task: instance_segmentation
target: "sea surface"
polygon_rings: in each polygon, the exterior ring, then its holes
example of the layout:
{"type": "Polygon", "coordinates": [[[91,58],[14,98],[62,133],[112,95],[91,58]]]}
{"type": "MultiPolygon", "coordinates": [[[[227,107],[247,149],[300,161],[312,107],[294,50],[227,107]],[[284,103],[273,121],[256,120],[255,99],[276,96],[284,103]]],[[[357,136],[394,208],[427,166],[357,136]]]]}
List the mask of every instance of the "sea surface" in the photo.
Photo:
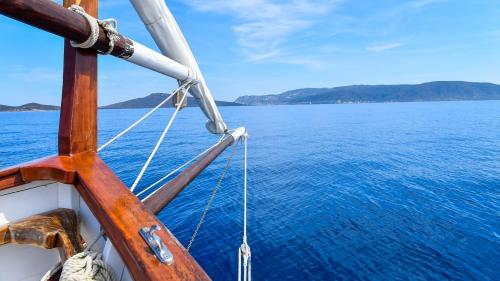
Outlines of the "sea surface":
{"type": "MultiPolygon", "coordinates": [[[[253,280],[500,280],[500,101],[442,102],[244,107],[221,107],[222,114],[231,128],[245,125],[249,132],[249,202],[248,241],[252,250],[253,280]]],[[[236,280],[237,252],[242,239],[243,152],[239,145],[233,163],[193,244],[192,254],[214,280],[236,280]]],[[[0,113],[0,168],[57,152],[58,112],[26,112],[22,113],[0,113]]],[[[158,153],[139,185],[139,191],[214,143],[218,138],[207,133],[204,127],[204,118],[197,108],[187,108],[180,112],[158,153]]],[[[105,161],[130,187],[172,113],[172,109],[162,109],[144,123],[100,153],[105,161]]],[[[188,243],[210,195],[230,153],[229,149],[158,216],[184,245],[188,243]]],[[[145,109],[132,110],[99,110],[99,143],[103,143],[145,113],[145,109]]]]}

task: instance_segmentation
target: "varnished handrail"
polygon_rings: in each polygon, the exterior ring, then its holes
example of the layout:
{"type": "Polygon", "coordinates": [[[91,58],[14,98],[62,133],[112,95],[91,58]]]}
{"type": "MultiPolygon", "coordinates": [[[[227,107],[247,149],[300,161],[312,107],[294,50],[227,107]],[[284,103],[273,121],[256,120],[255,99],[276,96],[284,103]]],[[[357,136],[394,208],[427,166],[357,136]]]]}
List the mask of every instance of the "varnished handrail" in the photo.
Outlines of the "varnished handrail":
{"type": "MultiPolygon", "coordinates": [[[[74,185],[104,230],[118,252],[134,280],[211,280],[204,271],[160,221],[150,212],[141,203],[95,153],[86,152],[70,156],[57,156],[19,165],[0,172],[0,183],[17,173],[24,182],[31,182],[41,180],[51,180],[74,185]],[[140,235],[139,230],[143,227],[149,227],[156,224],[162,229],[157,233],[172,253],[174,257],[174,264],[166,265],[159,262],[140,235]]],[[[13,182],[8,182],[2,187],[5,190],[20,185],[13,182]]]]}

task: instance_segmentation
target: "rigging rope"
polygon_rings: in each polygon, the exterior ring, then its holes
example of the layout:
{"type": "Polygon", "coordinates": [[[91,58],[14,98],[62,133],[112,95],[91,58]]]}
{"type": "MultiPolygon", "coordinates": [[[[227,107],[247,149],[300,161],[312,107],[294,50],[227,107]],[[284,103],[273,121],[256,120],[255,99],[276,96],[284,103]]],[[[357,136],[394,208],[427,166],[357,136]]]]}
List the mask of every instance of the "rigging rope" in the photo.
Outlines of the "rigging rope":
{"type": "Polygon", "coordinates": [[[248,136],[246,133],[243,137],[244,145],[244,202],[243,211],[243,241],[239,249],[238,260],[238,281],[241,281],[241,267],[243,261],[243,281],[251,281],[251,253],[250,248],[247,243],[247,230],[246,232],[247,224],[247,142],[248,136]]]}
{"type": "Polygon", "coordinates": [[[218,181],[214,188],[200,219],[193,234],[189,243],[187,247],[187,249],[188,253],[190,249],[205,218],[211,205],[220,186],[224,177],[228,170],[231,164],[233,158],[235,154],[237,145],[234,145],[233,148],[232,152],[226,163],[225,167],[223,171],[219,177],[218,181]]]}
{"type": "Polygon", "coordinates": [[[191,81],[187,81],[180,86],[171,94],[156,106],[127,128],[118,134],[107,142],[101,146],[99,147],[97,151],[99,152],[106,147],[122,136],[133,128],[139,124],[148,117],[154,112],[162,106],[181,90],[187,91],[192,83],[191,81]]]}
{"type": "MultiPolygon", "coordinates": [[[[160,179],[143,190],[136,194],[136,196],[139,196],[143,194],[158,184],[171,176],[177,172],[197,159],[204,155],[209,151],[220,143],[221,143],[225,136],[226,135],[223,135],[218,142],[192,158],[160,179]]],[[[140,201],[144,201],[157,192],[155,190],[143,199],[140,201]]]]}
{"type": "Polygon", "coordinates": [[[163,140],[170,128],[177,114],[182,106],[182,104],[187,95],[187,90],[189,89],[181,88],[181,92],[183,93],[183,96],[181,100],[178,104],[173,114],[164,130],[161,135],[150,155],[145,163],[142,168],[136,179],[130,189],[130,191],[134,191],[149,165],[157,151],[163,140]]]}

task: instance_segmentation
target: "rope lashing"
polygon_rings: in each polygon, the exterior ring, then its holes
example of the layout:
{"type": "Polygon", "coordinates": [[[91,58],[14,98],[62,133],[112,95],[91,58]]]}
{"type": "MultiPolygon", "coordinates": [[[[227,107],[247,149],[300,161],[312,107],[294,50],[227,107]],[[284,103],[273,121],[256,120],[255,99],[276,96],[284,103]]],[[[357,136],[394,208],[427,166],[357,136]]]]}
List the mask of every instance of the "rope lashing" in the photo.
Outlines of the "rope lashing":
{"type": "Polygon", "coordinates": [[[86,19],[90,26],[91,32],[88,38],[83,42],[79,43],[74,41],[70,41],[71,46],[75,48],[81,48],[85,49],[90,48],[95,45],[99,37],[99,24],[106,31],[106,35],[109,40],[109,47],[107,51],[100,54],[106,55],[110,54],[113,50],[116,42],[119,38],[116,28],[117,28],[117,20],[110,18],[112,19],[99,20],[93,17],[86,13],[84,9],[80,6],[73,4],[68,9],[81,15],[86,19]]]}
{"type": "Polygon", "coordinates": [[[117,29],[117,22],[115,19],[111,18],[110,19],[106,19],[101,21],[97,20],[106,32],[106,35],[109,40],[108,46],[109,46],[108,50],[105,52],[101,54],[105,55],[108,55],[113,51],[115,44],[119,39],[117,29]]]}
{"type": "Polygon", "coordinates": [[[239,251],[238,258],[238,281],[251,281],[251,253],[250,248],[247,243],[243,243],[240,247],[238,253],[239,251]],[[242,262],[243,264],[243,279],[241,279],[242,268],[242,262]]]}
{"type": "Polygon", "coordinates": [[[71,46],[75,48],[91,48],[97,41],[99,37],[99,25],[96,19],[91,16],[85,12],[83,8],[75,4],[72,4],[68,9],[81,15],[86,19],[89,24],[91,31],[89,38],[85,41],[80,43],[78,43],[74,41],[70,41],[71,46]]]}
{"type": "Polygon", "coordinates": [[[238,281],[251,281],[251,253],[250,248],[247,243],[247,190],[247,143],[248,135],[247,133],[243,136],[244,148],[244,184],[243,221],[243,240],[238,253],[238,281]],[[242,268],[242,262],[243,264],[243,279],[241,278],[242,268]]]}
{"type": "Polygon", "coordinates": [[[202,224],[205,219],[208,212],[217,192],[221,185],[222,181],[230,166],[235,154],[237,145],[234,145],[232,152],[226,163],[225,167],[223,171],[219,177],[218,181],[214,188],[205,208],[192,236],[186,249],[187,249],[188,253],[193,243],[202,224]]]}
{"type": "Polygon", "coordinates": [[[187,90],[189,89],[181,88],[182,93],[183,91],[183,96],[180,102],[176,108],[166,127],[165,128],[156,144],[147,160],[143,166],[140,172],[136,178],[130,189],[130,191],[134,191],[152,160],[166,135],[170,128],[177,114],[182,106],[182,104],[187,95],[187,90]]]}

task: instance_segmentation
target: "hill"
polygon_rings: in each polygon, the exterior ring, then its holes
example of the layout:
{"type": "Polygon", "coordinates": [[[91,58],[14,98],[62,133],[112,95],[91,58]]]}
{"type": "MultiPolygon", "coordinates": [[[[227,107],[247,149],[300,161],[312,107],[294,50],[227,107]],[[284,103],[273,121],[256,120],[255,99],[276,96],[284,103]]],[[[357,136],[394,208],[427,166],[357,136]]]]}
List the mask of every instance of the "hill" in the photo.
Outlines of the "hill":
{"type": "Polygon", "coordinates": [[[358,85],[328,88],[307,88],[288,91],[277,95],[249,96],[242,96],[236,99],[235,102],[247,105],[267,105],[290,104],[324,104],[357,103],[392,102],[438,101],[477,100],[496,100],[500,99],[500,85],[488,83],[464,82],[460,81],[439,81],[413,85],[408,84],[394,85],[358,85]]]}
{"type": "Polygon", "coordinates": [[[19,106],[14,106],[0,105],[0,112],[3,111],[40,111],[55,110],[59,110],[59,106],[46,105],[35,103],[29,103],[19,106]]]}
{"type": "MultiPolygon", "coordinates": [[[[151,108],[156,106],[170,94],[162,93],[154,93],[145,97],[133,99],[105,106],[99,107],[102,109],[119,109],[140,108],[151,108]]],[[[240,106],[241,104],[234,102],[216,101],[217,106],[240,106]]],[[[188,96],[188,107],[197,107],[198,105],[193,97],[188,96]]],[[[168,101],[163,107],[172,107],[172,102],[168,101]]]]}

